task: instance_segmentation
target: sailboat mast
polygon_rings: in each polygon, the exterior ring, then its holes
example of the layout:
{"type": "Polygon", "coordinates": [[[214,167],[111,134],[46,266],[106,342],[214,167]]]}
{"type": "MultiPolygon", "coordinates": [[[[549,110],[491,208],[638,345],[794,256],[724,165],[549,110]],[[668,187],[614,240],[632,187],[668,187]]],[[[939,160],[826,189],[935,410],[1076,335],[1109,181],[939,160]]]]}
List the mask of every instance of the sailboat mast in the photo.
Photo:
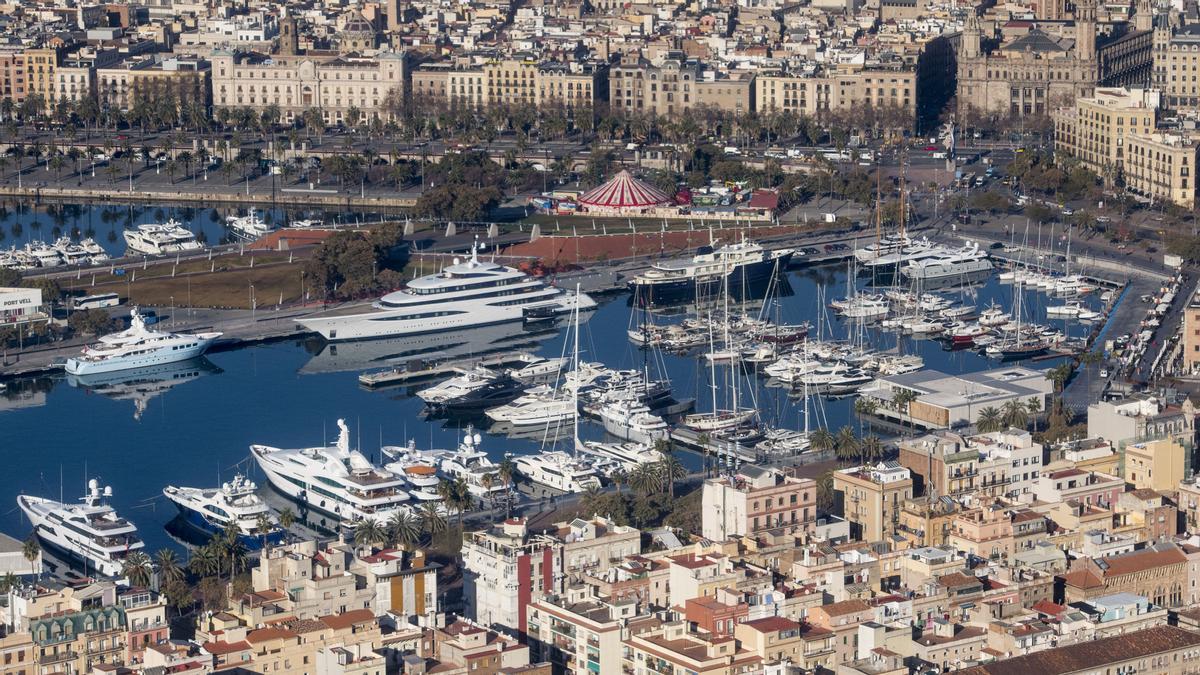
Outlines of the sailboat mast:
{"type": "Polygon", "coordinates": [[[580,443],[578,433],[579,412],[578,397],[582,375],[580,371],[579,356],[579,332],[580,328],[579,315],[579,301],[580,285],[577,281],[575,292],[574,303],[574,341],[573,350],[574,370],[576,374],[576,381],[572,391],[573,411],[573,451],[575,458],[578,458],[578,451],[580,443]]]}

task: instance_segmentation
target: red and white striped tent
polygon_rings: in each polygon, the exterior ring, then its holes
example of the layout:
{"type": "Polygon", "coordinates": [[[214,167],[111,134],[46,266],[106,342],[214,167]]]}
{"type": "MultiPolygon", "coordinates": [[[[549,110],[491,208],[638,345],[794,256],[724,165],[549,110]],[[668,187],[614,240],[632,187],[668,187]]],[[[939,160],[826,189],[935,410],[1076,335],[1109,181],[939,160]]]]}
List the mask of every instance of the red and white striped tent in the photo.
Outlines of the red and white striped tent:
{"type": "Polygon", "coordinates": [[[674,203],[673,198],[660,190],[635,178],[626,170],[622,170],[607,182],[583,194],[579,199],[579,203],[585,206],[590,211],[633,211],[670,205],[674,203]]]}

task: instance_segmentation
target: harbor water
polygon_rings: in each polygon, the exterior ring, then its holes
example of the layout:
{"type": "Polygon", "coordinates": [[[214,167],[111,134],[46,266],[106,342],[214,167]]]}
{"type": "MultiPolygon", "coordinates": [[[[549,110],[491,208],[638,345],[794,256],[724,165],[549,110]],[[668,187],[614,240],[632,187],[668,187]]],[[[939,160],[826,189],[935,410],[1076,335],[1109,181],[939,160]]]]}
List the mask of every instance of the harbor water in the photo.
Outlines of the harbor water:
{"type": "MultiPolygon", "coordinates": [[[[422,419],[422,402],[412,394],[424,385],[370,390],[359,385],[357,376],[422,353],[434,358],[443,349],[465,357],[488,349],[527,350],[547,356],[570,356],[568,332],[562,324],[533,333],[517,323],[473,334],[452,334],[404,341],[386,340],[328,345],[315,338],[265,344],[210,354],[206,359],[150,372],[90,381],[58,376],[10,381],[0,396],[0,428],[4,429],[6,468],[0,476],[0,493],[10,500],[0,512],[0,530],[21,539],[31,532],[12,499],[23,493],[73,500],[81,496],[89,476],[113,487],[117,511],[138,525],[150,551],[178,544],[164,529],[176,510],[160,493],[165,485],[215,487],[242,470],[264,485],[265,479],[249,459],[250,443],[296,448],[334,441],[338,417],[348,421],[353,443],[374,459],[382,445],[401,445],[411,438],[420,447],[451,448],[463,432],[460,423],[422,419]]],[[[871,327],[856,329],[823,306],[846,293],[846,269],[837,265],[789,271],[787,290],[758,310],[783,323],[812,322],[814,337],[861,340],[875,348],[923,356],[925,367],[956,375],[999,366],[975,351],[949,351],[937,340],[915,340],[871,327]]],[[[678,397],[696,397],[699,412],[712,409],[714,372],[721,406],[730,403],[729,377],[702,358],[642,351],[630,342],[626,332],[647,318],[629,305],[627,294],[604,299],[580,330],[581,359],[619,368],[650,368],[652,377],[669,376],[678,397]]],[[[738,379],[739,402],[759,408],[763,421],[801,430],[806,402],[783,389],[765,386],[765,379],[749,376],[738,379]]],[[[809,400],[809,424],[836,430],[846,424],[858,431],[852,397],[809,400]]],[[[983,309],[995,302],[1011,312],[1014,288],[993,276],[977,287],[943,293],[948,297],[983,309]]],[[[554,443],[538,431],[523,439],[485,433],[482,447],[498,462],[506,452],[530,453],[554,443]]],[[[1063,303],[1031,290],[1024,293],[1024,317],[1059,328],[1073,336],[1086,335],[1089,325],[1045,318],[1045,305],[1063,303]]],[[[592,422],[581,421],[581,436],[599,439],[604,435],[592,422]]],[[[1086,306],[1100,307],[1094,293],[1085,299],[1086,306]]],[[[1056,360],[1033,363],[1036,368],[1052,368],[1056,360]]],[[[691,456],[685,463],[697,467],[700,460],[691,456]]],[[[674,320],[655,315],[648,320],[659,322],[674,320]]]]}

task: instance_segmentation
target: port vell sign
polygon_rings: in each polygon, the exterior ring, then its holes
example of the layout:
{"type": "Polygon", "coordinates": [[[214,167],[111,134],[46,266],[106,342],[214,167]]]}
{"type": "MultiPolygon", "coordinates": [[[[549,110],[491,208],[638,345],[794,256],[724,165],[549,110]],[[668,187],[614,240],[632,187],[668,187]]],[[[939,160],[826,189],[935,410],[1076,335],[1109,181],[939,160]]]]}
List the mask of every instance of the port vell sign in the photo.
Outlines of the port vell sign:
{"type": "Polygon", "coordinates": [[[0,310],[7,311],[11,311],[27,307],[36,307],[42,305],[41,293],[41,289],[13,288],[0,288],[0,310]]]}

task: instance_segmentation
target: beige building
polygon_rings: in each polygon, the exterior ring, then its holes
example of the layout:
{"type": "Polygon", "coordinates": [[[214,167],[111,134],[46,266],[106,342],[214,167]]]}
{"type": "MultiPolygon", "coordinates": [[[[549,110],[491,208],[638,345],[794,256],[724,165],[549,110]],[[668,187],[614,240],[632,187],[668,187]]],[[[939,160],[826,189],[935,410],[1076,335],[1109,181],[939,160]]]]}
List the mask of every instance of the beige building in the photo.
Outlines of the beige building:
{"type": "Polygon", "coordinates": [[[805,531],[816,519],[816,482],[809,478],[798,478],[774,469],[766,469],[746,464],[735,476],[707,479],[702,488],[702,528],[704,538],[720,542],[735,536],[751,536],[775,529],[787,531],[805,531]]]}
{"type": "Polygon", "coordinates": [[[218,657],[233,653],[237,656],[228,665],[239,665],[250,672],[319,675],[387,675],[387,660],[378,651],[383,636],[373,611],[362,609],[308,619],[287,618],[264,627],[253,628],[231,622],[228,613],[202,614],[197,619],[196,641],[218,657]]]}
{"type": "Polygon", "coordinates": [[[709,634],[690,631],[686,622],[676,621],[664,625],[658,629],[631,636],[624,641],[623,660],[623,672],[629,675],[662,675],[678,673],[688,673],[696,675],[739,675],[760,667],[760,656],[739,646],[738,641],[730,636],[713,636],[709,634]]]}
{"type": "Polygon", "coordinates": [[[1195,170],[1198,145],[1195,136],[1186,136],[1176,133],[1153,133],[1146,135],[1133,135],[1128,138],[1123,174],[1126,189],[1159,202],[1166,201],[1188,209],[1195,208],[1195,170]]]}
{"type": "Polygon", "coordinates": [[[212,102],[215,108],[248,108],[261,111],[276,105],[283,123],[290,123],[310,109],[320,110],[326,124],[350,123],[350,110],[357,110],[361,121],[389,115],[384,103],[392,92],[405,92],[406,67],[404,55],[385,51],[371,57],[331,54],[309,54],[293,56],[214,50],[211,58],[212,102]]]}
{"type": "Polygon", "coordinates": [[[835,471],[833,475],[833,486],[842,510],[842,514],[851,525],[851,537],[856,540],[872,542],[883,540],[886,535],[895,534],[903,505],[913,497],[913,483],[910,471],[893,461],[872,466],[864,466],[835,471]]]}
{"type": "Polygon", "coordinates": [[[1173,490],[1184,480],[1187,470],[1188,449],[1174,439],[1166,438],[1159,440],[1128,444],[1124,450],[1124,479],[1138,489],[1146,488],[1161,491],[1173,490]]]}
{"type": "Polygon", "coordinates": [[[1195,57],[1200,45],[1200,24],[1193,23],[1174,27],[1164,22],[1153,30],[1153,86],[1164,93],[1164,107],[1174,110],[1192,110],[1200,108],[1200,61],[1195,57]]]}
{"type": "Polygon", "coordinates": [[[138,100],[160,100],[166,96],[174,97],[178,109],[195,103],[207,109],[210,89],[209,81],[210,73],[209,63],[203,59],[178,57],[160,61],[150,58],[129,61],[109,67],[96,69],[94,74],[97,99],[102,108],[129,110],[138,100]]]}
{"type": "Polygon", "coordinates": [[[55,48],[47,47],[36,49],[26,49],[24,53],[26,96],[41,96],[45,104],[50,107],[56,99],[55,83],[55,73],[57,69],[60,52],[55,48]]]}
{"type": "Polygon", "coordinates": [[[609,84],[610,104],[613,110],[633,114],[643,113],[669,117],[690,110],[705,107],[736,113],[749,113],[753,105],[751,94],[755,78],[747,73],[728,75],[706,71],[699,61],[688,59],[681,53],[672,52],[660,61],[652,62],[636,55],[629,55],[610,69],[609,84]]]}
{"type": "Polygon", "coordinates": [[[607,84],[607,73],[603,64],[566,62],[538,62],[534,60],[508,59],[491,61],[481,66],[465,66],[448,63],[424,64],[413,70],[411,86],[412,98],[418,104],[484,106],[492,105],[521,106],[546,106],[559,105],[569,108],[591,108],[597,100],[604,100],[607,84]]]}
{"type": "Polygon", "coordinates": [[[1074,106],[1055,111],[1055,151],[1076,158],[1086,167],[1111,182],[1116,180],[1123,170],[1129,137],[1136,134],[1146,136],[1154,132],[1157,124],[1157,113],[1160,103],[1160,94],[1153,90],[1113,88],[1099,88],[1093,96],[1076,99],[1074,106]]]}
{"type": "Polygon", "coordinates": [[[866,108],[894,113],[898,126],[911,127],[915,121],[916,109],[916,71],[897,69],[864,69],[811,76],[791,75],[775,72],[759,73],[755,79],[755,109],[761,112],[772,111],[790,112],[811,117],[821,117],[832,112],[860,111],[866,108]]]}
{"type": "Polygon", "coordinates": [[[533,662],[549,661],[555,673],[573,675],[622,675],[621,652],[622,627],[630,620],[638,617],[638,604],[631,600],[612,602],[591,597],[571,588],[566,597],[547,598],[529,605],[527,633],[530,652],[529,659],[533,662]]]}
{"type": "Polygon", "coordinates": [[[1081,0],[1076,6],[1072,34],[1064,34],[1062,25],[1036,25],[1024,34],[1005,40],[989,51],[992,35],[984,35],[983,22],[973,13],[969,16],[960,41],[957,64],[959,114],[971,111],[1016,115],[1046,115],[1057,107],[1070,104],[1078,97],[1090,96],[1096,86],[1132,86],[1143,84],[1148,79],[1152,61],[1151,8],[1146,0],[1140,0],[1136,23],[1098,25],[1096,0],[1081,0]]]}

